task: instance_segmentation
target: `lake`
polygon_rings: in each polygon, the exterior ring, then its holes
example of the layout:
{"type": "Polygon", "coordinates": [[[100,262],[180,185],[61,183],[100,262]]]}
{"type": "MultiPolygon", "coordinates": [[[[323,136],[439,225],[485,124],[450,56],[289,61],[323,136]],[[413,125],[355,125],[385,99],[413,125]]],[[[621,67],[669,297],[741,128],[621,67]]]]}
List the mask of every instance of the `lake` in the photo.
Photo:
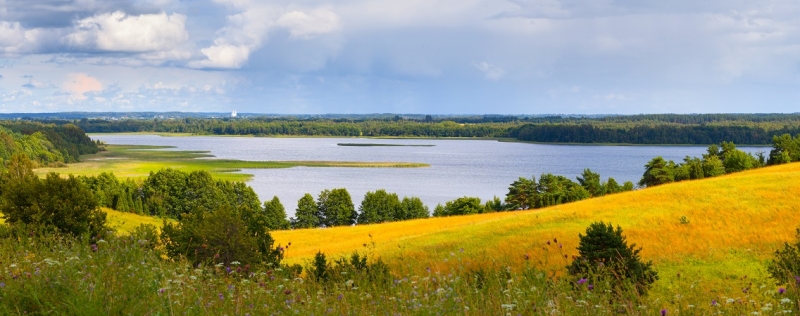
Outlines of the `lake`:
{"type": "MultiPolygon", "coordinates": [[[[251,169],[243,171],[255,176],[249,183],[262,201],[278,195],[289,216],[293,216],[297,201],[307,192],[316,197],[323,189],[345,188],[349,191],[357,208],[366,192],[382,188],[401,196],[417,196],[432,209],[435,205],[464,196],[477,196],[483,201],[496,197],[504,198],[510,184],[520,177],[540,176],[543,172],[566,176],[574,180],[586,167],[600,174],[604,181],[611,176],[621,184],[625,181],[638,182],[644,171],[644,164],[657,155],[680,162],[686,156],[701,156],[707,149],[702,146],[605,146],[536,144],[460,139],[374,139],[352,138],[281,138],[200,136],[184,137],[166,137],[150,135],[91,134],[91,138],[111,144],[152,145],[174,146],[178,150],[207,150],[219,158],[258,161],[321,161],[418,162],[430,164],[427,168],[368,168],[298,167],[282,169],[251,169]],[[418,146],[338,146],[337,143],[412,145],[418,146]]],[[[770,147],[741,147],[748,152],[769,151],[770,147]]]]}

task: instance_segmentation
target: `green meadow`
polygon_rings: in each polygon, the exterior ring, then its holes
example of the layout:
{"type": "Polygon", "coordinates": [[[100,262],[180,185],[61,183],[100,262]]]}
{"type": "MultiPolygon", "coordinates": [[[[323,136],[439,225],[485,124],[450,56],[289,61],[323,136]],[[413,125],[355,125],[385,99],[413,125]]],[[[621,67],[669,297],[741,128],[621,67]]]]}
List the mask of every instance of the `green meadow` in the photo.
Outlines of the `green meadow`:
{"type": "Polygon", "coordinates": [[[428,167],[429,164],[409,162],[360,162],[338,161],[249,161],[225,159],[216,159],[207,151],[187,151],[169,150],[171,147],[157,146],[127,145],[107,145],[104,151],[91,155],[82,156],[82,162],[59,167],[40,168],[36,170],[37,174],[43,175],[52,172],[90,176],[99,174],[103,172],[112,172],[119,178],[145,178],[149,173],[165,168],[171,168],[188,172],[202,170],[210,171],[215,178],[233,181],[246,181],[252,178],[251,174],[241,173],[246,169],[258,169],[302,167],[340,167],[363,168],[407,168],[428,167]]]}

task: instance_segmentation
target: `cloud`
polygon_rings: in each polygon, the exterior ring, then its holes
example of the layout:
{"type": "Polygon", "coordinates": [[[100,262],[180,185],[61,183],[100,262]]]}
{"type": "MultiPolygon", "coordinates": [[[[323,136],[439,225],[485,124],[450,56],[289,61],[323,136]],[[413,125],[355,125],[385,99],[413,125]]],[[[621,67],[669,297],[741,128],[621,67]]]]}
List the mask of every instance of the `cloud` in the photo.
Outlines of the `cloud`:
{"type": "Polygon", "coordinates": [[[25,53],[31,51],[36,42],[37,32],[24,29],[19,22],[0,21],[0,53],[7,55],[13,55],[25,53]]]}
{"type": "Polygon", "coordinates": [[[188,65],[194,68],[241,68],[249,59],[252,53],[260,48],[267,40],[271,31],[282,29],[287,30],[291,38],[304,40],[308,40],[322,35],[336,32],[341,29],[339,17],[330,7],[320,7],[304,9],[282,6],[265,2],[253,2],[233,0],[221,1],[242,11],[241,12],[226,16],[227,24],[216,32],[217,36],[211,45],[200,50],[206,59],[192,61],[188,65]]]}
{"type": "Polygon", "coordinates": [[[30,89],[54,88],[55,87],[52,83],[48,82],[43,82],[35,79],[29,78],[29,82],[25,84],[22,85],[22,87],[30,89]]]}
{"type": "Polygon", "coordinates": [[[474,67],[480,71],[484,73],[485,77],[490,80],[496,81],[502,78],[506,74],[505,70],[497,66],[487,62],[483,61],[483,62],[474,63],[474,67]]]}
{"type": "Polygon", "coordinates": [[[112,52],[158,52],[170,51],[178,48],[189,39],[189,35],[185,27],[186,21],[185,15],[175,13],[170,15],[164,13],[133,16],[120,11],[97,15],[77,21],[75,27],[76,31],[68,35],[65,40],[69,45],[90,50],[94,49],[112,52]]]}
{"type": "Polygon", "coordinates": [[[276,21],[276,25],[284,28],[288,30],[292,38],[308,39],[319,35],[326,34],[338,31],[341,27],[338,15],[329,9],[317,9],[307,13],[300,11],[293,11],[285,13],[276,21]]]}
{"type": "Polygon", "coordinates": [[[67,79],[62,85],[62,89],[70,93],[73,100],[84,100],[87,98],[84,94],[88,92],[101,91],[103,90],[103,85],[95,78],[83,73],[73,73],[68,75],[67,79]]]}

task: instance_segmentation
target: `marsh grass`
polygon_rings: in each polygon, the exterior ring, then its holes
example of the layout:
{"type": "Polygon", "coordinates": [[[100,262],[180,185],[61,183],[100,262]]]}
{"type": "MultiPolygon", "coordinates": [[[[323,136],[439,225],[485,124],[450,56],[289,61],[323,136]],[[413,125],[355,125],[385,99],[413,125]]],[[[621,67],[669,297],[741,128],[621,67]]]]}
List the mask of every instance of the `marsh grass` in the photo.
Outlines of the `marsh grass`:
{"type": "Polygon", "coordinates": [[[92,176],[105,172],[113,172],[118,178],[129,178],[142,179],[148,176],[150,172],[154,172],[164,168],[172,168],[187,172],[203,170],[211,172],[215,178],[233,181],[246,181],[252,178],[252,174],[240,173],[244,169],[288,168],[301,166],[308,167],[339,167],[362,168],[409,168],[428,167],[428,164],[420,163],[396,162],[358,162],[336,161],[248,161],[224,159],[213,159],[208,151],[187,151],[169,150],[173,147],[161,146],[127,145],[108,145],[105,150],[93,155],[88,155],[81,157],[83,162],[68,165],[56,168],[40,168],[35,170],[37,174],[42,175],[52,172],[63,174],[70,174],[92,176]]]}

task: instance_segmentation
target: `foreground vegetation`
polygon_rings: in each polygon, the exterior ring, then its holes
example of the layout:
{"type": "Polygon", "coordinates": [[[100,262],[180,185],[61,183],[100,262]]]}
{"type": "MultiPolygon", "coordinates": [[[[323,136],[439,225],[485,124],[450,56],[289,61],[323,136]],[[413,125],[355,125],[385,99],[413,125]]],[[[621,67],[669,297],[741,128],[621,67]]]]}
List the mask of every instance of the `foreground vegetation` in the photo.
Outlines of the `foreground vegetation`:
{"type": "MultiPolygon", "coordinates": [[[[88,314],[365,314],[401,313],[406,314],[534,314],[589,315],[626,313],[635,315],[684,314],[752,314],[797,313],[798,289],[794,283],[781,280],[779,285],[766,271],[767,262],[784,241],[793,241],[796,223],[800,223],[800,183],[800,164],[786,164],[697,181],[689,181],[536,210],[438,218],[362,226],[270,232],[277,244],[287,245],[283,267],[261,268],[232,263],[199,265],[180,256],[165,261],[158,247],[153,248],[148,237],[135,233],[95,240],[53,235],[37,238],[17,234],[15,238],[0,238],[0,261],[3,265],[0,289],[0,308],[4,314],[41,313],[88,314]],[[578,254],[579,235],[597,219],[621,225],[628,242],[635,243],[643,260],[652,261],[659,278],[647,295],[641,295],[630,282],[618,289],[610,279],[570,276],[567,267],[578,254]],[[318,275],[320,250],[326,254],[325,273],[318,275]],[[354,250],[368,261],[352,260],[354,250]],[[296,263],[303,267],[301,274],[291,266],[296,263]]],[[[10,236],[5,227],[0,236],[10,236]]]]}

